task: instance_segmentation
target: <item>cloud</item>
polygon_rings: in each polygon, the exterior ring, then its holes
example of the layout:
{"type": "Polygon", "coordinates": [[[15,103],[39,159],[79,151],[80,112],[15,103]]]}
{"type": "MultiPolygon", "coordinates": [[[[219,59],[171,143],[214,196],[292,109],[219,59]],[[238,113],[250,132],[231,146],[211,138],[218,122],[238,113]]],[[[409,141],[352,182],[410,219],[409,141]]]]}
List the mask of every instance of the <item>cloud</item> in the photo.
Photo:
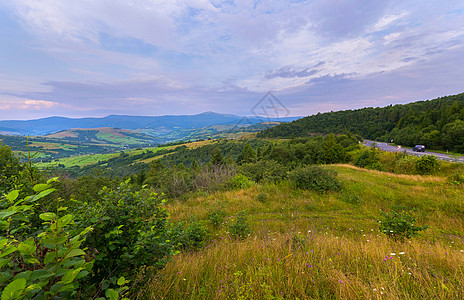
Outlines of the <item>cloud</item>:
{"type": "MultiPolygon", "coordinates": [[[[456,90],[462,85],[452,80],[448,83],[441,78],[450,79],[447,73],[462,78],[464,74],[455,67],[462,59],[455,55],[464,43],[464,4],[460,1],[432,2],[425,4],[420,1],[334,1],[290,1],[280,0],[258,1],[156,0],[86,0],[67,2],[56,0],[6,0],[0,6],[0,21],[0,33],[7,38],[0,42],[0,57],[6,57],[0,64],[0,94],[11,99],[4,103],[1,117],[7,117],[13,106],[25,115],[30,112],[20,109],[26,99],[60,104],[49,106],[42,102],[30,103],[28,107],[40,107],[40,112],[70,116],[103,115],[111,113],[150,114],[200,112],[214,110],[223,112],[244,113],[267,92],[272,90],[276,96],[285,95],[289,104],[299,112],[305,107],[309,113],[308,96],[316,107],[355,107],[385,99],[413,99],[413,94],[405,84],[407,76],[420,77],[425,84],[410,81],[418,99],[425,95],[424,87],[440,82],[450,90],[456,90]],[[427,70],[427,74],[414,74],[415,70],[427,70]],[[349,101],[345,104],[335,103],[340,98],[349,101]]],[[[445,88],[425,88],[431,95],[445,88]]]]}

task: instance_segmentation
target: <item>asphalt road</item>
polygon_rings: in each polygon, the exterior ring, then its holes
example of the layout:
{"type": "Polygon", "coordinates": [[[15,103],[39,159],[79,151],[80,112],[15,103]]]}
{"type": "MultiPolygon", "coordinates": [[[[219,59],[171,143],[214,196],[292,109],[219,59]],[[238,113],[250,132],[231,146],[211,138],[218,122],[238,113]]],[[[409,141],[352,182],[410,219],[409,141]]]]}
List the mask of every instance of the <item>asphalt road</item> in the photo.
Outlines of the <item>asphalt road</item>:
{"type": "MultiPolygon", "coordinates": [[[[387,143],[381,142],[376,142],[379,149],[384,151],[395,152],[402,152],[406,151],[406,153],[417,156],[428,155],[433,155],[437,157],[438,159],[443,160],[457,162],[464,162],[464,157],[462,156],[456,156],[439,153],[435,152],[431,152],[426,150],[425,152],[416,152],[411,149],[407,148],[402,148],[398,149],[397,146],[394,146],[387,143]]],[[[364,140],[364,143],[368,146],[372,146],[373,142],[375,141],[368,140],[364,140]]]]}

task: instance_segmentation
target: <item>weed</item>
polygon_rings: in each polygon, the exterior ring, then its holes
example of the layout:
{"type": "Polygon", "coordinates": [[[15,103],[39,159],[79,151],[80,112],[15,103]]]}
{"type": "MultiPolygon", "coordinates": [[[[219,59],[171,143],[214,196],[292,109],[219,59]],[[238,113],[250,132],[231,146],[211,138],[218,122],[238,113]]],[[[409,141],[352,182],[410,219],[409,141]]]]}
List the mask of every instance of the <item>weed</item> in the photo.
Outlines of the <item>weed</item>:
{"type": "Polygon", "coordinates": [[[416,219],[410,213],[403,211],[399,213],[396,212],[386,213],[382,211],[381,212],[382,219],[378,221],[381,232],[394,239],[398,241],[404,241],[404,239],[409,239],[417,235],[419,231],[427,230],[428,226],[415,226],[414,223],[416,219]]]}
{"type": "Polygon", "coordinates": [[[218,228],[224,221],[224,217],[228,214],[223,210],[217,210],[210,212],[208,215],[208,219],[215,228],[218,228]]]}
{"type": "Polygon", "coordinates": [[[268,194],[264,193],[260,193],[260,195],[259,193],[256,199],[260,202],[263,203],[265,203],[269,198],[268,194]]]}
{"type": "Polygon", "coordinates": [[[242,211],[237,214],[235,222],[230,225],[229,229],[231,233],[235,238],[244,239],[251,233],[248,222],[248,217],[246,216],[244,211],[242,211]]]}

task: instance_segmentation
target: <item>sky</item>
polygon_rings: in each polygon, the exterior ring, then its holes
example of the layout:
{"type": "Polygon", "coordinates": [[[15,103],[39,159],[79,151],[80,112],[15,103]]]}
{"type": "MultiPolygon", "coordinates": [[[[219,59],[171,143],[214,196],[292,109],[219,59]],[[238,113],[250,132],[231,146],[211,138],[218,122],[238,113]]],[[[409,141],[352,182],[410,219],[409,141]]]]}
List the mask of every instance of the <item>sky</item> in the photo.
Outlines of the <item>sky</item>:
{"type": "Polygon", "coordinates": [[[162,115],[196,114],[208,111],[231,114],[252,115],[257,104],[270,91],[284,108],[285,116],[304,116],[321,112],[382,106],[430,99],[464,92],[464,0],[403,0],[399,1],[377,0],[271,0],[267,1],[149,0],[0,0],[0,120],[26,120],[52,116],[79,117],[100,117],[113,114],[155,116],[162,115]]]}

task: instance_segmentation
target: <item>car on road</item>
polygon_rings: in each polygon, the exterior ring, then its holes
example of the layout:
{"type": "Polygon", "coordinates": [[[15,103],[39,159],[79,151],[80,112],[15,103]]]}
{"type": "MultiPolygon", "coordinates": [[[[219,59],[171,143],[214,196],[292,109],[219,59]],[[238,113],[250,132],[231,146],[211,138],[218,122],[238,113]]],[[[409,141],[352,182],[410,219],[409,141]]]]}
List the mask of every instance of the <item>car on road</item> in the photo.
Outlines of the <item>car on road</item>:
{"type": "Polygon", "coordinates": [[[415,145],[413,149],[413,151],[420,152],[425,152],[425,146],[423,145],[415,145]]]}

